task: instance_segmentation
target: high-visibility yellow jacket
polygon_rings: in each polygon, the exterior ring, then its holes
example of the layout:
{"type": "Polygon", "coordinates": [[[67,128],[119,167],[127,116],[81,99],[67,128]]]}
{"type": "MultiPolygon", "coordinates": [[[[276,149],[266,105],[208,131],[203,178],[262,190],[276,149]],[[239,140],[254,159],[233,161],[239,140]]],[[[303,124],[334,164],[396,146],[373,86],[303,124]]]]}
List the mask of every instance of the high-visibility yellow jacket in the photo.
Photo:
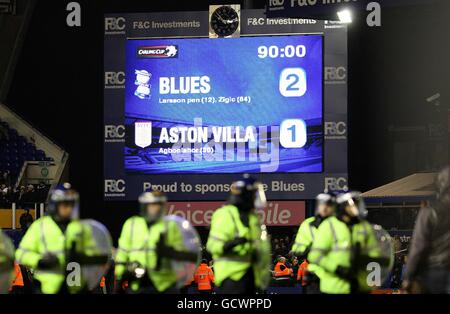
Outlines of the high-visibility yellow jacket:
{"type": "MultiPolygon", "coordinates": [[[[312,246],[313,242],[315,239],[318,228],[313,224],[318,217],[313,216],[306,219],[302,222],[297,233],[292,249],[292,252],[299,256],[307,255],[312,246]]],[[[312,272],[320,278],[321,273],[321,269],[316,267],[314,264],[309,264],[305,271],[312,272]]]]}
{"type": "MultiPolygon", "coordinates": [[[[115,273],[116,279],[120,281],[129,263],[137,263],[143,267],[146,267],[146,256],[145,252],[146,246],[146,241],[149,233],[149,229],[145,219],[140,216],[134,216],[128,219],[127,219],[122,228],[121,234],[118,243],[118,247],[115,259],[115,273]]],[[[140,287],[136,286],[132,289],[137,289],[140,287]]]]}
{"type": "Polygon", "coordinates": [[[79,221],[72,221],[67,227],[64,233],[51,216],[45,216],[35,221],[31,225],[20,243],[15,255],[17,262],[30,268],[34,269],[34,279],[40,282],[42,294],[54,294],[59,292],[65,280],[66,264],[66,235],[79,232],[80,228],[79,221]],[[39,260],[47,253],[55,254],[59,261],[59,265],[53,269],[43,270],[38,268],[39,260]]]}
{"type": "Polygon", "coordinates": [[[184,244],[184,239],[181,231],[176,222],[161,220],[151,226],[147,244],[148,245],[147,256],[147,266],[150,278],[156,288],[160,292],[162,292],[173,286],[177,283],[177,276],[173,268],[171,259],[164,256],[158,256],[156,249],[162,235],[164,234],[164,240],[165,246],[169,247],[179,252],[186,252],[186,248],[184,244]]]}
{"type": "MultiPolygon", "coordinates": [[[[172,268],[170,259],[157,255],[156,249],[162,234],[165,234],[165,245],[179,251],[184,251],[184,246],[183,237],[176,223],[172,221],[165,221],[162,219],[152,224],[149,229],[145,218],[139,216],[133,216],[126,221],[122,229],[117,253],[115,259],[116,266],[115,271],[116,278],[120,280],[126,269],[128,263],[137,262],[146,269],[149,277],[155,287],[159,292],[163,292],[175,284],[177,280],[176,274],[172,268]]],[[[131,282],[131,289],[137,291],[140,287],[138,282],[131,282]]]]}
{"type": "MultiPolygon", "coordinates": [[[[238,208],[233,205],[225,205],[214,212],[211,223],[211,227],[207,244],[207,249],[212,255],[214,262],[215,284],[219,287],[225,279],[230,279],[236,281],[240,280],[252,266],[252,255],[254,252],[253,242],[261,238],[261,228],[257,214],[253,212],[249,212],[249,227],[245,226],[241,221],[238,208]],[[248,242],[237,246],[227,253],[223,251],[225,243],[239,237],[248,238],[248,242]]],[[[255,273],[255,284],[256,288],[261,286],[259,274],[255,273]]],[[[259,270],[252,269],[255,272],[259,270]]]]}
{"type": "Polygon", "coordinates": [[[350,227],[346,224],[335,217],[330,217],[321,224],[317,231],[315,240],[308,256],[308,261],[320,270],[320,289],[322,293],[339,294],[346,294],[351,292],[351,281],[340,277],[336,274],[336,270],[339,266],[351,269],[358,283],[357,292],[367,292],[370,288],[367,283],[367,278],[368,272],[363,265],[351,265],[357,260],[366,260],[372,258],[380,257],[381,251],[371,225],[366,221],[362,221],[350,227]],[[360,248],[358,257],[353,256],[356,245],[360,248]]]}
{"type": "Polygon", "coordinates": [[[7,293],[8,290],[11,291],[10,282],[13,281],[13,286],[23,286],[23,279],[19,265],[14,261],[14,247],[12,242],[6,234],[0,229],[0,294],[7,293]]]}
{"type": "MultiPolygon", "coordinates": [[[[110,238],[108,243],[103,243],[104,238],[100,238],[98,234],[96,239],[93,233],[95,232],[92,226],[86,223],[80,223],[78,224],[70,223],[67,228],[65,234],[65,243],[67,263],[75,262],[82,267],[86,267],[96,265],[96,267],[103,267],[102,271],[107,272],[108,261],[110,261],[112,244],[110,238]],[[77,254],[80,257],[86,259],[83,261],[77,260],[77,254]],[[88,261],[89,258],[93,259],[97,258],[96,261],[88,261]],[[98,257],[102,257],[102,261],[99,261],[98,257]],[[68,259],[72,257],[72,261],[68,259]],[[74,257],[70,255],[75,254],[74,257]]],[[[68,270],[67,277],[68,292],[73,293],[82,293],[88,288],[87,283],[87,278],[82,274],[78,277],[76,264],[68,264],[67,267],[68,270]]],[[[100,283],[101,277],[96,278],[100,283]]],[[[84,275],[93,275],[85,273],[84,275]]]]}
{"type": "Polygon", "coordinates": [[[308,249],[312,246],[312,243],[314,240],[317,229],[314,225],[310,224],[315,221],[316,217],[309,217],[302,222],[297,233],[292,249],[292,251],[297,255],[302,255],[306,253],[308,249]]]}

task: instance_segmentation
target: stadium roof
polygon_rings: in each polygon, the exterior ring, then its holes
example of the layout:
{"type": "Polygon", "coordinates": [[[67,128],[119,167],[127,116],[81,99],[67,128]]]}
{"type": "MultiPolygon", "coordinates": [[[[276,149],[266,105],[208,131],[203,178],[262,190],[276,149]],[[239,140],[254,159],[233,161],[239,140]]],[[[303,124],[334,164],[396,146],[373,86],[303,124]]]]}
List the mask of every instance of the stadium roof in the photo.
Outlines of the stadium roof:
{"type": "Polygon", "coordinates": [[[414,202],[429,199],[435,195],[434,180],[437,173],[416,173],[400,179],[374,189],[363,193],[363,195],[368,202],[414,202]]]}

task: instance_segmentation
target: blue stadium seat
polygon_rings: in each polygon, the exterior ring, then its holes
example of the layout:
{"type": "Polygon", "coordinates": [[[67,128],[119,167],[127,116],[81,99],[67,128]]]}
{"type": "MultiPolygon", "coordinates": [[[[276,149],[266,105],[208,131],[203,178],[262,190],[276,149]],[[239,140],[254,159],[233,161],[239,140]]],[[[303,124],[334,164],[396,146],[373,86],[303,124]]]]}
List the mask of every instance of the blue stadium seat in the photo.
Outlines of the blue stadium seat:
{"type": "Polygon", "coordinates": [[[21,169],[25,161],[53,161],[53,158],[46,156],[45,152],[41,150],[37,150],[35,145],[28,141],[26,137],[19,135],[16,129],[10,127],[7,122],[0,120],[0,124],[7,132],[7,137],[0,139],[0,171],[10,171],[13,180],[15,180],[21,169]]]}
{"type": "Polygon", "coordinates": [[[16,146],[11,146],[10,149],[10,153],[8,154],[12,155],[16,155],[18,154],[18,150],[16,146]]]}
{"type": "Polygon", "coordinates": [[[9,157],[9,161],[12,162],[16,162],[20,159],[19,158],[18,154],[10,154],[9,157]]]}

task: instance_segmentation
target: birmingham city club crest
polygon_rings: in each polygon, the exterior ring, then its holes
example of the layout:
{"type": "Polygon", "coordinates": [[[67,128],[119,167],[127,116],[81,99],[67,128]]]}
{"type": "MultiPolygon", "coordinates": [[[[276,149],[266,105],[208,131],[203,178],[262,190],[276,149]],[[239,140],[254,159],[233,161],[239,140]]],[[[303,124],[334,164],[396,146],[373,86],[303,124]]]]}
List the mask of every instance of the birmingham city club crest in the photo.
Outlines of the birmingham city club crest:
{"type": "Polygon", "coordinates": [[[149,83],[152,74],[145,70],[135,70],[136,77],[135,81],[135,85],[137,85],[137,89],[135,91],[134,95],[141,99],[149,99],[151,96],[151,86],[149,83]]]}

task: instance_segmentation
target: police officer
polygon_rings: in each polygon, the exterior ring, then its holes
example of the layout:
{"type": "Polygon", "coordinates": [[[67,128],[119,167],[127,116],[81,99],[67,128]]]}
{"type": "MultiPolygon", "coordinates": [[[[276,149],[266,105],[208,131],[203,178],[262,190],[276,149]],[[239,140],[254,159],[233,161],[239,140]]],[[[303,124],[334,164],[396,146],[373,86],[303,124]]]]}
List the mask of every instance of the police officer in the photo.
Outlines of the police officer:
{"type": "Polygon", "coordinates": [[[73,189],[69,183],[65,183],[56,187],[50,194],[50,198],[47,211],[48,215],[44,216],[32,223],[23,238],[15,255],[18,263],[33,269],[34,273],[35,286],[38,293],[50,294],[63,293],[67,291],[65,283],[66,255],[66,231],[71,223],[76,222],[70,230],[75,230],[79,212],[79,194],[73,189]]]}
{"type": "Polygon", "coordinates": [[[320,269],[320,291],[324,293],[337,294],[360,293],[368,292],[369,288],[367,284],[367,274],[366,267],[369,262],[374,261],[382,263],[387,262],[380,258],[381,254],[381,250],[374,233],[372,227],[365,219],[367,212],[365,208],[364,202],[359,192],[349,192],[339,195],[337,199],[338,208],[335,216],[330,217],[323,222],[318,229],[310,252],[308,255],[308,259],[315,269],[320,269]]]}
{"type": "Polygon", "coordinates": [[[93,289],[99,285],[102,277],[106,272],[110,264],[112,256],[112,241],[109,233],[105,226],[95,220],[90,219],[77,222],[71,222],[66,229],[66,260],[68,264],[67,283],[69,293],[74,294],[81,294],[94,293],[93,289]],[[75,263],[80,266],[81,271],[78,275],[75,267],[75,263]]]}
{"type": "MultiPolygon", "coordinates": [[[[306,259],[313,243],[316,237],[317,230],[323,221],[335,213],[336,207],[336,200],[334,195],[330,193],[322,193],[316,196],[316,205],[315,216],[305,219],[300,226],[294,243],[292,249],[292,253],[296,255],[301,260],[306,259]]],[[[311,294],[319,293],[319,280],[320,268],[314,269],[316,265],[312,264],[308,266],[307,270],[303,276],[303,285],[304,292],[311,294]]]]}
{"type": "Polygon", "coordinates": [[[123,226],[115,259],[116,266],[115,271],[116,279],[119,284],[117,288],[117,292],[140,293],[176,293],[177,276],[171,266],[171,260],[186,260],[196,262],[197,255],[186,252],[184,246],[183,236],[177,225],[171,221],[163,220],[167,210],[167,197],[160,191],[150,191],[142,193],[138,200],[140,205],[140,215],[134,216],[128,219],[123,226]],[[127,283],[129,288],[124,289],[127,283]]]}
{"type": "Polygon", "coordinates": [[[0,229],[0,294],[4,294],[7,293],[11,285],[11,281],[13,280],[13,272],[17,265],[14,261],[14,246],[12,242],[6,234],[0,229]]]}
{"type": "Polygon", "coordinates": [[[227,204],[215,211],[212,217],[211,227],[207,244],[207,250],[211,253],[214,260],[215,283],[219,288],[219,293],[232,294],[243,294],[254,293],[261,285],[260,278],[253,262],[258,258],[258,251],[253,244],[261,235],[262,229],[257,215],[255,209],[265,207],[266,200],[262,184],[245,174],[243,178],[233,183],[230,188],[230,196],[227,204]]]}

